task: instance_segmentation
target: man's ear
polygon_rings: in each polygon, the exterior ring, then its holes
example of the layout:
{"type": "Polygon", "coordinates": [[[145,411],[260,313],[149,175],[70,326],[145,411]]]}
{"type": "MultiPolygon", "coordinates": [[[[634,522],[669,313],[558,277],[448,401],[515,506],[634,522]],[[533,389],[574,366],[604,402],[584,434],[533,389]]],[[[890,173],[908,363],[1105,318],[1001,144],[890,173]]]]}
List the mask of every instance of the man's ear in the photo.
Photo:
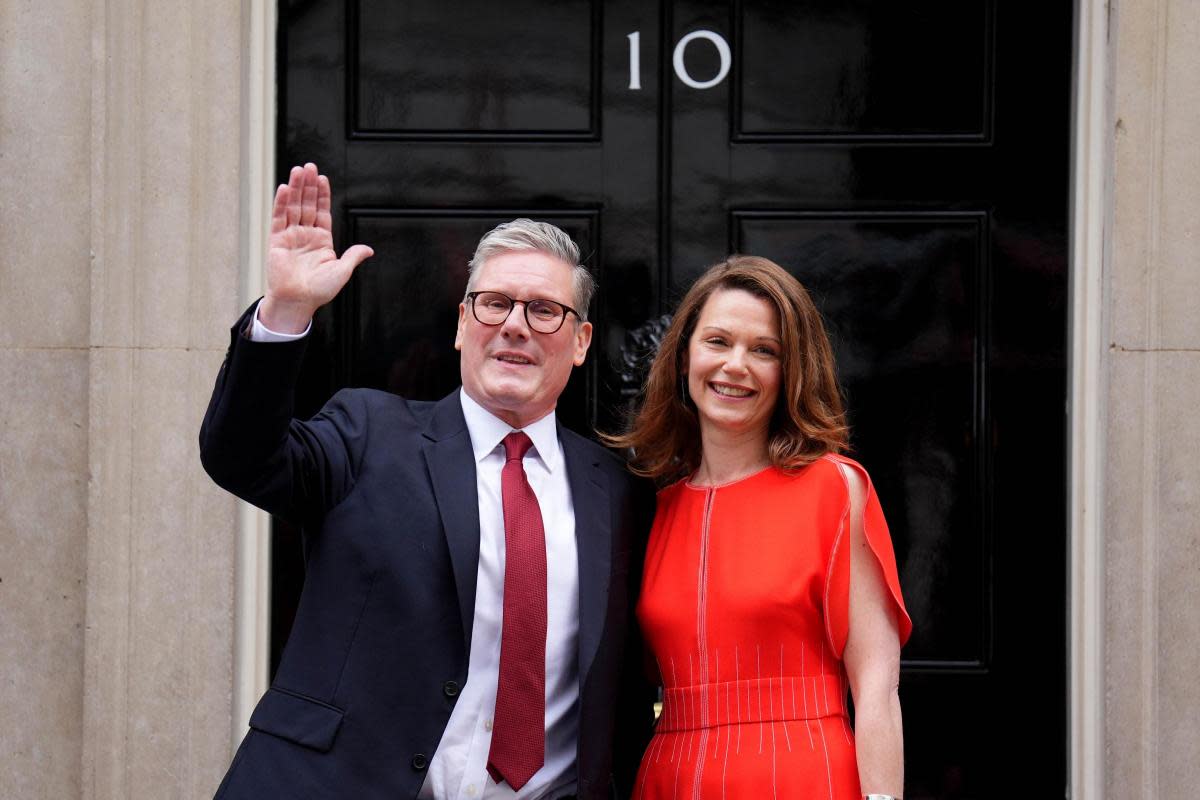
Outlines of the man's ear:
{"type": "Polygon", "coordinates": [[[592,337],[593,327],[590,322],[581,322],[575,333],[575,350],[573,360],[574,366],[580,366],[584,363],[586,356],[592,337]]]}
{"type": "Polygon", "coordinates": [[[461,352],[463,343],[463,339],[466,322],[466,304],[460,303],[458,309],[458,319],[454,344],[454,349],[461,352]]]}

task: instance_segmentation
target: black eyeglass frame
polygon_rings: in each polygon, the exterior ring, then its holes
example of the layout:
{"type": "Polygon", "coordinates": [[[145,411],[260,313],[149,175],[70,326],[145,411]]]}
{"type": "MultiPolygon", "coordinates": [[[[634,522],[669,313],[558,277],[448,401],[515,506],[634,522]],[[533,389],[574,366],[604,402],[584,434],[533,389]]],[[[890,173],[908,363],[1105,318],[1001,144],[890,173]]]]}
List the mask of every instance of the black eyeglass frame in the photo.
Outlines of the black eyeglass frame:
{"type": "Polygon", "coordinates": [[[530,330],[547,335],[557,333],[565,323],[568,313],[574,314],[579,320],[583,319],[579,312],[564,303],[543,298],[532,298],[528,300],[518,300],[496,290],[480,290],[467,293],[466,297],[470,302],[472,314],[479,323],[493,327],[503,325],[511,314],[517,303],[522,304],[525,321],[530,330]],[[505,298],[509,303],[509,308],[503,319],[496,322],[488,322],[481,319],[476,308],[476,301],[479,296],[484,294],[495,295],[505,298]],[[562,313],[558,325],[552,330],[542,330],[535,326],[529,315],[529,308],[531,303],[547,303],[562,309],[562,313]]]}

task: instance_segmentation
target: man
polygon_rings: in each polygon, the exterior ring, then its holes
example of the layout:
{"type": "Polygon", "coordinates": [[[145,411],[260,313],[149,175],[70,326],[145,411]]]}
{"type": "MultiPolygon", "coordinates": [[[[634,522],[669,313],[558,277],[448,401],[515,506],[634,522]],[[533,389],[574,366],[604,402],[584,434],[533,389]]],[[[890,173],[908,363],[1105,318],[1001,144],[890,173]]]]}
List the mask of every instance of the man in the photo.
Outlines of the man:
{"type": "Polygon", "coordinates": [[[619,694],[618,677],[639,657],[627,643],[650,499],[609,452],[555,424],[554,407],[573,367],[584,363],[593,328],[585,317],[593,285],[573,242],[556,227],[523,219],[499,226],[479,242],[459,315],[455,346],[460,352],[462,388],[437,403],[416,402],[373,390],[342,390],[307,423],[291,419],[291,396],[312,314],[335,296],[372,249],[356,244],[338,258],[332,248],[329,181],[312,164],[294,168],[274,199],[265,297],[237,323],[200,435],[202,461],[216,483],[270,512],[299,522],[305,531],[306,577],[294,626],[272,685],[253,712],[249,731],[216,795],[223,798],[608,798],[625,792],[648,728],[649,704],[639,689],[619,694]],[[613,781],[614,729],[630,755],[616,757],[625,781],[613,781]]]}

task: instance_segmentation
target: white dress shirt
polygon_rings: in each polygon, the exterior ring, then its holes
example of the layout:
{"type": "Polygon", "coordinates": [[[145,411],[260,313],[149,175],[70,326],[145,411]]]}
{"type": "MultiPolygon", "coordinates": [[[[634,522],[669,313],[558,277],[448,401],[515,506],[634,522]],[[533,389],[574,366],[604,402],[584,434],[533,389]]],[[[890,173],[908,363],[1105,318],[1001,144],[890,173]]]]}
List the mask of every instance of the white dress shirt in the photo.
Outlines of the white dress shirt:
{"type": "Polygon", "coordinates": [[[534,444],[522,463],[541,509],[547,549],[546,764],[516,793],[506,783],[496,784],[486,770],[497,690],[502,621],[505,550],[501,480],[505,457],[502,441],[513,429],[461,391],[460,396],[475,459],[480,523],[480,550],[468,676],[433,759],[419,798],[423,800],[474,800],[478,798],[553,798],[575,792],[578,731],[578,567],[573,506],[564,459],[553,412],[523,429],[534,444]]]}
{"type": "MultiPolygon", "coordinates": [[[[505,459],[502,441],[513,429],[460,390],[459,394],[475,458],[480,526],[480,549],[467,682],[459,695],[418,797],[422,800],[548,800],[575,793],[578,728],[578,565],[573,504],[562,446],[558,439],[554,412],[523,429],[534,444],[522,462],[530,484],[538,500],[546,536],[547,559],[546,732],[545,764],[517,793],[506,783],[497,784],[486,771],[499,671],[505,555],[501,475],[505,459]]],[[[287,341],[305,336],[275,333],[259,322],[256,308],[250,336],[254,341],[287,341]]]]}

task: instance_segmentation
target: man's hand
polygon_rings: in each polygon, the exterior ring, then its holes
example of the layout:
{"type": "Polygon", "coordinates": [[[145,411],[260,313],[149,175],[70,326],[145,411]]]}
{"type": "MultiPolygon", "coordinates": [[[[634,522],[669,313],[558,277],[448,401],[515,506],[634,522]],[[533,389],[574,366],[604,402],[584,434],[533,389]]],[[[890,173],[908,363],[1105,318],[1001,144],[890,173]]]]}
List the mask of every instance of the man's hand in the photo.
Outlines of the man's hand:
{"type": "Polygon", "coordinates": [[[282,333],[299,333],[304,331],[316,310],[333,299],[348,281],[355,268],[374,253],[370,247],[363,245],[350,246],[339,259],[334,251],[331,229],[331,191],[328,177],[319,174],[316,165],[310,162],[301,167],[292,167],[287,184],[278,187],[273,206],[269,243],[266,295],[259,308],[259,321],[269,329],[282,333]]]}

